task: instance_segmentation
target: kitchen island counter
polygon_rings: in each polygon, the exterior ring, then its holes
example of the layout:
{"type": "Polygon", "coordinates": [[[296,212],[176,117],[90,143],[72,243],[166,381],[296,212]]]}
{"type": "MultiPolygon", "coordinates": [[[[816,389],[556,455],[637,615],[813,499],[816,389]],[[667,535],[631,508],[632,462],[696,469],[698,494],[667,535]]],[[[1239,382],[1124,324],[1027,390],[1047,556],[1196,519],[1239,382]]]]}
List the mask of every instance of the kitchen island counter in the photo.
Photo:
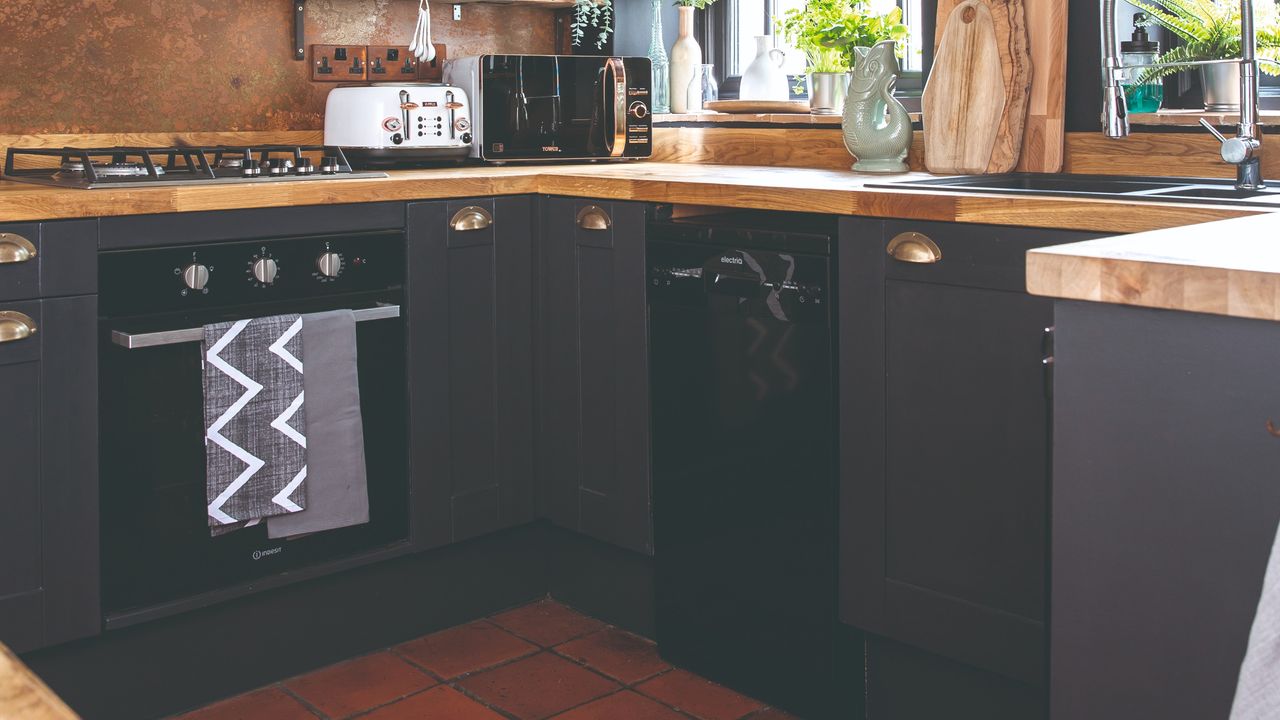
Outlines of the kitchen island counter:
{"type": "Polygon", "coordinates": [[[1030,251],[1027,257],[1027,288],[1032,294],[1061,298],[1269,320],[1280,320],[1280,218],[1272,213],[1250,217],[1081,242],[1030,251]]]}
{"type": "MultiPolygon", "coordinates": [[[[1013,197],[940,191],[868,189],[865,184],[886,179],[843,171],[777,167],[641,162],[624,164],[475,167],[390,171],[385,178],[172,187],[84,190],[58,188],[0,180],[0,222],[349,203],[416,200],[538,193],[581,197],[926,220],[1125,233],[1162,229],[1259,214],[1267,210],[1209,205],[1047,197],[1013,197]]],[[[930,176],[914,173],[896,179],[920,179],[930,176]]]]}

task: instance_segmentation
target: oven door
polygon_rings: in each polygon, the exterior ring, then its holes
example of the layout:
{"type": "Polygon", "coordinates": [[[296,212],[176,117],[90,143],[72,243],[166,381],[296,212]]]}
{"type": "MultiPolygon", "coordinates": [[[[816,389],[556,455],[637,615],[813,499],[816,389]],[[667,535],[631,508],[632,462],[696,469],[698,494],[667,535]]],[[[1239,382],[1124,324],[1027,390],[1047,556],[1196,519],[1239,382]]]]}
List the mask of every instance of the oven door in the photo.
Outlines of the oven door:
{"type": "Polygon", "coordinates": [[[651,74],[648,58],[495,55],[481,57],[482,126],[481,153],[487,160],[578,159],[642,157],[649,156],[651,125],[648,109],[651,74]]]}
{"type": "Polygon", "coordinates": [[[155,615],[142,609],[175,604],[213,591],[242,592],[258,579],[320,563],[362,554],[408,541],[407,439],[404,322],[399,316],[400,290],[333,296],[299,305],[255,307],[252,316],[351,308],[357,311],[358,377],[366,455],[371,520],[367,524],[285,540],[268,540],[265,523],[212,538],[207,523],[201,353],[200,335],[183,331],[228,318],[205,314],[139,319],[103,319],[100,330],[101,502],[103,600],[109,627],[131,624],[131,617],[155,615]]]}

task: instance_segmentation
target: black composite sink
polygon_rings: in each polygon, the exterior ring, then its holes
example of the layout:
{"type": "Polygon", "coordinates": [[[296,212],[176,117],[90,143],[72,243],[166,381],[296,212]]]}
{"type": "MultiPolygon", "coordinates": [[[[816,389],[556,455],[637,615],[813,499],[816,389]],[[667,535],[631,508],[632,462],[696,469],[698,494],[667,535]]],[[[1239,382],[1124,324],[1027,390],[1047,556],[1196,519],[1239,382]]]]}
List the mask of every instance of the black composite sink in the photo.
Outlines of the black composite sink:
{"type": "Polygon", "coordinates": [[[938,190],[1013,195],[1040,195],[1113,199],[1121,198],[1137,200],[1231,204],[1271,204],[1280,197],[1280,186],[1266,188],[1259,191],[1238,191],[1231,181],[1196,178],[1174,178],[1062,174],[1015,173],[1000,175],[972,175],[897,182],[867,183],[867,188],[938,190]]]}

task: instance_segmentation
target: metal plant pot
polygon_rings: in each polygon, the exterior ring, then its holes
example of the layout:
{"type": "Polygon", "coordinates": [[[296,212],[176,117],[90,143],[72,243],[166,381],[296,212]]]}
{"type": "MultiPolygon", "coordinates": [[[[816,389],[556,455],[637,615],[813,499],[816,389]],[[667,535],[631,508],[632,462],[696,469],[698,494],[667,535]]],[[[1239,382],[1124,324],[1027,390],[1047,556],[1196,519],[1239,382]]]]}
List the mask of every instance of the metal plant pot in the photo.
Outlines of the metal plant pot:
{"type": "Polygon", "coordinates": [[[1202,82],[1206,110],[1213,112],[1239,112],[1241,100],[1240,95],[1240,64],[1220,64],[1201,66],[1202,82]]]}
{"type": "Polygon", "coordinates": [[[850,77],[849,73],[824,73],[812,73],[809,78],[810,90],[810,113],[817,115],[840,115],[843,111],[850,77]]]}

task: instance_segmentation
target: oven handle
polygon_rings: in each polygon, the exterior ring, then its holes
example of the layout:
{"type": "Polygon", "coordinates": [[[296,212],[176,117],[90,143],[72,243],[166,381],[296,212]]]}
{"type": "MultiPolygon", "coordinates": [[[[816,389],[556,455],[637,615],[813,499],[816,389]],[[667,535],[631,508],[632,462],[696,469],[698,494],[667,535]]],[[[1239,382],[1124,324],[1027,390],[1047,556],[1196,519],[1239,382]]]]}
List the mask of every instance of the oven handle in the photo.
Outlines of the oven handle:
{"type": "MultiPolygon", "coordinates": [[[[203,341],[204,335],[204,327],[144,333],[127,333],[116,329],[111,332],[112,343],[126,349],[136,349],[203,341]]],[[[353,310],[354,320],[360,322],[395,318],[401,316],[401,307],[397,305],[378,305],[377,307],[353,310]]]]}

